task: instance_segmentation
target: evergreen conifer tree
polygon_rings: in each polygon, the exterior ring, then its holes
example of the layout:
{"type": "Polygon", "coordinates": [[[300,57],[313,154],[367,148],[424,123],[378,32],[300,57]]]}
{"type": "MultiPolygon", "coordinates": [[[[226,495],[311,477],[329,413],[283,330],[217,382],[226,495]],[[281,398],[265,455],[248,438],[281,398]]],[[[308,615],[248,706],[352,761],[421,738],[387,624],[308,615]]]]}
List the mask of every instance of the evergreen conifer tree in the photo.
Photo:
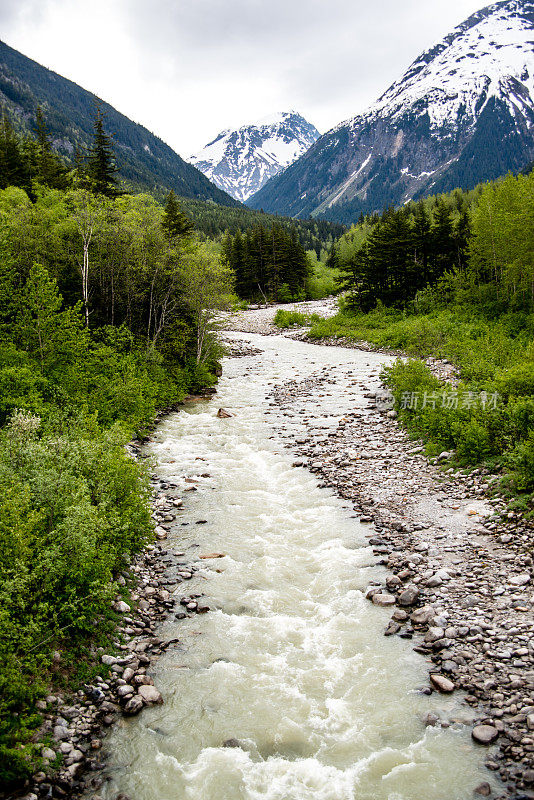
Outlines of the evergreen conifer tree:
{"type": "Polygon", "coordinates": [[[26,191],[31,192],[31,181],[29,165],[23,155],[19,138],[14,129],[6,110],[4,108],[0,128],[0,189],[4,189],[8,186],[18,186],[25,189],[26,191]]]}
{"type": "Polygon", "coordinates": [[[432,229],[432,251],[433,271],[432,280],[436,280],[447,270],[452,268],[456,262],[457,249],[454,236],[454,232],[450,209],[442,197],[436,199],[432,229]]]}
{"type": "Polygon", "coordinates": [[[38,106],[36,112],[36,119],[35,130],[37,142],[37,172],[35,177],[39,182],[54,188],[62,189],[67,187],[67,170],[58,155],[53,151],[44,116],[41,107],[38,106]]]}
{"type": "Polygon", "coordinates": [[[171,190],[168,195],[166,200],[164,213],[162,222],[162,226],[169,239],[174,239],[183,238],[191,235],[194,229],[194,224],[181,209],[181,205],[173,191],[171,190]]]}
{"type": "Polygon", "coordinates": [[[418,282],[421,288],[427,285],[430,277],[429,266],[429,259],[432,245],[431,232],[431,223],[430,216],[423,201],[419,201],[416,206],[414,218],[413,229],[414,260],[418,267],[418,282]]]}
{"type": "Polygon", "coordinates": [[[111,139],[106,133],[104,127],[103,112],[98,108],[94,124],[94,138],[93,145],[90,151],[87,168],[87,176],[91,190],[95,193],[110,198],[115,197],[119,194],[116,175],[118,171],[116,166],[111,139]]]}

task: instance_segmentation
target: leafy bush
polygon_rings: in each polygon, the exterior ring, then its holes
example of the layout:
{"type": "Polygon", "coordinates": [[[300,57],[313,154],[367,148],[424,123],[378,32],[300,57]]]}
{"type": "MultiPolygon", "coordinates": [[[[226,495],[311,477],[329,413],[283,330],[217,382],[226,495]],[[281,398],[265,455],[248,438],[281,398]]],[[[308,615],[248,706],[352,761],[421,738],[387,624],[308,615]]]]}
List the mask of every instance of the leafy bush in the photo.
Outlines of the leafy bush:
{"type": "Polygon", "coordinates": [[[513,478],[516,486],[519,491],[528,492],[534,491],[534,431],[531,430],[527,439],[520,443],[509,453],[507,461],[512,471],[513,478]]]}
{"type": "Polygon", "coordinates": [[[313,324],[321,318],[315,314],[304,314],[300,312],[282,309],[278,309],[274,318],[274,323],[278,328],[301,327],[309,326],[313,324]]]}
{"type": "Polygon", "coordinates": [[[129,437],[128,431],[116,425],[101,434],[91,419],[71,421],[62,414],[42,425],[38,417],[18,411],[0,435],[0,570],[3,577],[0,589],[0,752],[2,759],[0,777],[5,783],[19,778],[32,768],[32,745],[24,746],[37,717],[27,711],[46,686],[46,676],[51,664],[51,647],[73,647],[95,633],[95,623],[107,616],[110,600],[117,590],[113,575],[125,565],[128,555],[139,551],[153,534],[148,502],[149,487],[147,477],[137,463],[127,455],[124,446],[129,437]]]}

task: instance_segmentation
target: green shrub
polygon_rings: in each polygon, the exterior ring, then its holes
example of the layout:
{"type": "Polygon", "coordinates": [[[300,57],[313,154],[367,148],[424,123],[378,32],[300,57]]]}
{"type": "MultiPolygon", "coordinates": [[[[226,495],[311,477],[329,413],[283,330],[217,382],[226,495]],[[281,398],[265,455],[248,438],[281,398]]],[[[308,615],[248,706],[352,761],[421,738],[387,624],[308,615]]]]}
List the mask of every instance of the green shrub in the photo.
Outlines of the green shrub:
{"type": "Polygon", "coordinates": [[[300,312],[282,309],[278,309],[274,318],[274,323],[278,328],[302,327],[314,324],[319,318],[316,314],[307,315],[300,312]]]}
{"type": "Polygon", "coordinates": [[[100,434],[92,419],[69,420],[64,414],[48,420],[42,433],[40,419],[18,411],[0,435],[0,651],[0,727],[1,781],[7,783],[24,776],[32,768],[34,752],[28,740],[39,719],[31,710],[35,701],[44,690],[53,647],[73,649],[77,642],[85,643],[109,612],[109,602],[117,590],[113,575],[123,567],[128,556],[139,551],[152,536],[148,479],[138,464],[127,455],[124,446],[130,436],[126,429],[117,425],[100,434]]]}
{"type": "Polygon", "coordinates": [[[492,447],[490,433],[488,429],[476,419],[471,419],[466,422],[459,420],[456,422],[454,434],[454,442],[456,450],[456,454],[459,461],[466,464],[477,464],[492,454],[492,447]]]}
{"type": "Polygon", "coordinates": [[[534,491],[534,431],[530,431],[528,438],[520,443],[509,453],[507,462],[512,471],[512,476],[516,489],[521,492],[530,492],[534,491]]]}

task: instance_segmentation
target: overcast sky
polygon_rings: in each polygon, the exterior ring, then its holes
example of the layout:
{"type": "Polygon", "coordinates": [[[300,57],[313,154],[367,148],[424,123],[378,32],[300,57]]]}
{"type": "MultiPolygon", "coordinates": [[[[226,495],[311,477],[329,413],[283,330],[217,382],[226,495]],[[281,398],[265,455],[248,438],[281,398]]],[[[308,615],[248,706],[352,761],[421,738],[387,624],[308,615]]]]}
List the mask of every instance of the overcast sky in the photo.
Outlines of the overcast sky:
{"type": "Polygon", "coordinates": [[[485,3],[481,0],[273,0],[0,0],[1,39],[26,55],[97,94],[132,119],[146,126],[186,157],[200,149],[222,129],[235,127],[278,111],[296,109],[323,131],[360,111],[379,96],[417,56],[485,3]]]}

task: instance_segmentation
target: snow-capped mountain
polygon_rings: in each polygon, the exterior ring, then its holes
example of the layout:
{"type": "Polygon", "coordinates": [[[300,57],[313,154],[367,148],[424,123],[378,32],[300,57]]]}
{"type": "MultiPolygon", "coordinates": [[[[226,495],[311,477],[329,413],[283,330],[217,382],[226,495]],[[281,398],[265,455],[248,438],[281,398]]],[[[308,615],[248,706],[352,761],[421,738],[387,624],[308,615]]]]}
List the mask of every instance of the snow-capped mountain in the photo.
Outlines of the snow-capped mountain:
{"type": "Polygon", "coordinates": [[[189,160],[195,166],[220,188],[235,198],[244,202],[255,193],[272,177],[304,153],[320,136],[316,128],[295,111],[274,114],[254,124],[246,125],[236,130],[225,130],[189,160]]]}
{"type": "Polygon", "coordinates": [[[530,0],[506,0],[487,7],[471,16],[436,45],[421,55],[395,83],[364,113],[342,123],[321,137],[303,157],[268,183],[248,204],[254,207],[295,216],[318,214],[349,223],[362,211],[382,210],[385,205],[402,203],[410,199],[460,186],[466,188],[524,166],[534,158],[534,2],[530,0]]]}

